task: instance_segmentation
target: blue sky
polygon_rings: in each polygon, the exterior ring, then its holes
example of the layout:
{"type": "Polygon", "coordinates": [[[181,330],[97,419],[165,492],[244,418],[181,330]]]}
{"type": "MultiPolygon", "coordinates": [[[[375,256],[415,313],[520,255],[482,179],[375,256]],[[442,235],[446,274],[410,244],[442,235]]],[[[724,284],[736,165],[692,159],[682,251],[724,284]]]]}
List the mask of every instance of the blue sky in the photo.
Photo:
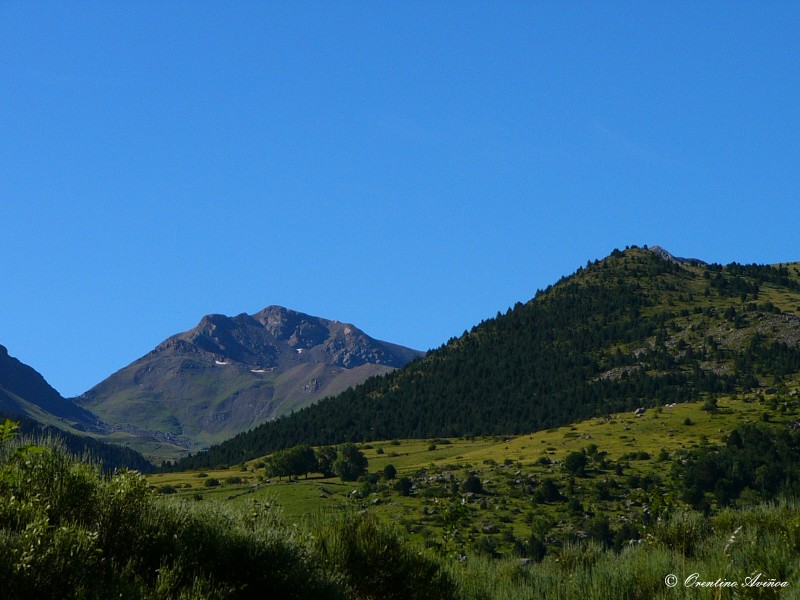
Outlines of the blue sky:
{"type": "Polygon", "coordinates": [[[798,227],[800,176],[800,3],[724,2],[339,2],[97,2],[74,3],[2,1],[0,16],[0,342],[67,396],[80,394],[173,334],[191,328],[207,313],[253,313],[272,303],[355,324],[375,337],[422,349],[432,348],[617,247],[658,243],[674,253],[722,263],[799,261],[798,227]]]}

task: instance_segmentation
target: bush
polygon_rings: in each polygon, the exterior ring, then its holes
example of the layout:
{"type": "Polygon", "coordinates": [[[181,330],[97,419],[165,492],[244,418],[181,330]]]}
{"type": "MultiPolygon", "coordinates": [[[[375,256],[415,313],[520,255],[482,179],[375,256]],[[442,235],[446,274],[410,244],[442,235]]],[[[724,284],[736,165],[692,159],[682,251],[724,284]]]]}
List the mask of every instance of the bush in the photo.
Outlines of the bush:
{"type": "Polygon", "coordinates": [[[699,512],[679,512],[674,514],[667,520],[662,521],[651,531],[655,540],[671,550],[687,557],[692,557],[699,546],[708,536],[711,532],[711,528],[708,522],[699,512]]]}
{"type": "Polygon", "coordinates": [[[542,482],[540,489],[538,490],[541,496],[542,501],[547,502],[561,502],[564,498],[560,492],[560,489],[552,478],[545,478],[542,482]]]}
{"type": "Polygon", "coordinates": [[[578,451],[574,451],[567,455],[564,461],[564,466],[567,471],[575,475],[581,476],[585,475],[585,471],[588,461],[586,454],[578,451]]]}
{"type": "Polygon", "coordinates": [[[215,478],[209,478],[204,481],[204,486],[207,487],[216,487],[220,485],[219,479],[215,478]]]}
{"type": "Polygon", "coordinates": [[[483,492],[482,481],[475,475],[470,475],[464,482],[462,486],[463,491],[467,493],[474,493],[478,494],[483,492]]]}
{"type": "Polygon", "coordinates": [[[384,467],[382,475],[385,480],[392,480],[396,477],[397,471],[393,464],[388,464],[384,467]]]}
{"type": "Polygon", "coordinates": [[[573,497],[569,500],[568,505],[568,511],[574,516],[579,516],[584,514],[584,507],[582,503],[578,499],[573,497]]]}
{"type": "Polygon", "coordinates": [[[339,518],[318,519],[313,523],[311,531],[315,552],[323,563],[331,566],[345,583],[349,597],[365,600],[453,600],[457,599],[455,583],[435,559],[417,551],[403,542],[399,535],[379,524],[373,515],[347,514],[339,518]]]}
{"type": "Polygon", "coordinates": [[[403,496],[409,496],[413,485],[411,480],[407,477],[402,477],[398,480],[397,480],[394,486],[395,490],[399,492],[403,496]]]}

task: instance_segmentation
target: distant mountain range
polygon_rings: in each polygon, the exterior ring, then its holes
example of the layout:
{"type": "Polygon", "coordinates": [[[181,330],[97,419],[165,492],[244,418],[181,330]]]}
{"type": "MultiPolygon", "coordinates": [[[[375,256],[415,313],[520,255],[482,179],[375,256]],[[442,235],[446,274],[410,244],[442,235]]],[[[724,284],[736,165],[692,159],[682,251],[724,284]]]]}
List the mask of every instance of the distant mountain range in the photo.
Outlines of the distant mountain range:
{"type": "Polygon", "coordinates": [[[170,337],[150,352],[114,374],[76,399],[76,410],[89,411],[112,430],[134,438],[157,441],[164,456],[202,448],[281,415],[289,414],[326,396],[333,396],[376,375],[385,374],[421,356],[422,352],[374,339],[353,325],[312,316],[278,306],[270,306],[253,315],[243,314],[233,317],[215,314],[204,316],[194,329],[170,337]]]}
{"type": "Polygon", "coordinates": [[[353,441],[525,433],[572,423],[580,419],[649,406],[703,399],[713,400],[715,394],[777,393],[800,380],[800,265],[717,265],[694,259],[679,259],[660,247],[629,248],[592,263],[537,294],[535,298],[483,322],[411,364],[279,420],[267,423],[181,462],[180,467],[203,467],[236,463],[296,444],[322,445],[353,441]]]}

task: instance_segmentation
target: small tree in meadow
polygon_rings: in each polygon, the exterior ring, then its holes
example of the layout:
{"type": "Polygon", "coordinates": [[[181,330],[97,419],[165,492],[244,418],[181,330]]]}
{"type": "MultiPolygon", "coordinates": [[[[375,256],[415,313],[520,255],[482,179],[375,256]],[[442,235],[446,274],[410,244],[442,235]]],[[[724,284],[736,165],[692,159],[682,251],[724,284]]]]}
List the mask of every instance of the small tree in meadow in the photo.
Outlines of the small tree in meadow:
{"type": "Polygon", "coordinates": [[[393,464],[387,464],[383,470],[383,478],[386,480],[392,480],[396,477],[397,471],[393,464]]]}
{"type": "Polygon", "coordinates": [[[563,463],[566,470],[575,475],[581,476],[585,475],[585,471],[588,461],[586,454],[579,451],[574,451],[567,455],[563,463]]]}
{"type": "Polygon", "coordinates": [[[345,443],[338,448],[337,457],[333,467],[334,472],[344,481],[354,481],[367,472],[368,461],[362,452],[352,443],[345,443]]]}
{"type": "Polygon", "coordinates": [[[320,473],[322,473],[324,477],[332,477],[335,475],[334,466],[337,456],[337,451],[335,447],[327,446],[318,449],[316,452],[317,467],[320,473]]]}
{"type": "Polygon", "coordinates": [[[465,481],[463,485],[463,490],[468,493],[482,493],[483,491],[482,483],[479,477],[475,475],[470,475],[465,481]]]}

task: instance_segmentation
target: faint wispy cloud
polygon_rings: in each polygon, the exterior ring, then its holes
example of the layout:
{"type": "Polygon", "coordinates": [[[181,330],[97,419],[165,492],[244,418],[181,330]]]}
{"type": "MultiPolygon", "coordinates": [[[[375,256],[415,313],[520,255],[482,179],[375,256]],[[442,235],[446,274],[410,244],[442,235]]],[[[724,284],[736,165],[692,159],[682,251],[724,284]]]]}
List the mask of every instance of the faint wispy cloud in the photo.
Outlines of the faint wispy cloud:
{"type": "Polygon", "coordinates": [[[599,122],[593,122],[593,130],[600,136],[601,140],[615,151],[630,158],[651,164],[655,166],[682,169],[694,169],[695,165],[667,156],[665,152],[642,143],[617,130],[611,128],[599,122]]]}

